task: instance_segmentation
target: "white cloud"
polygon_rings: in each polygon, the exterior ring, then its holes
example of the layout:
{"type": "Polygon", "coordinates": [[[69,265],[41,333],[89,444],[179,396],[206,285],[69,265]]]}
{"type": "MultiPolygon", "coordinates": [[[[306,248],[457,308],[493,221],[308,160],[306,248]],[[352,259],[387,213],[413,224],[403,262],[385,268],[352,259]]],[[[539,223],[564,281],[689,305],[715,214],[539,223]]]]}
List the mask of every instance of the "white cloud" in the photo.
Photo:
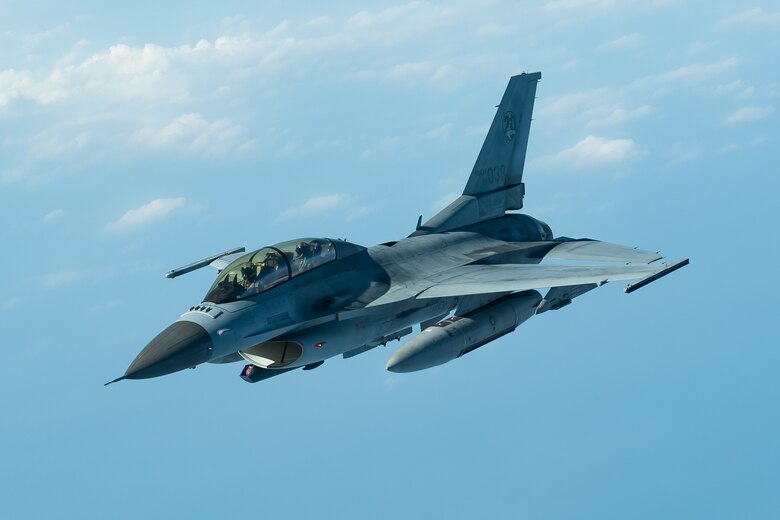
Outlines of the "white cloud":
{"type": "Polygon", "coordinates": [[[484,138],[490,129],[491,124],[492,123],[488,122],[478,126],[471,127],[466,130],[466,135],[484,138]]]}
{"type": "Polygon", "coordinates": [[[386,391],[394,391],[394,389],[398,386],[399,382],[398,378],[392,377],[386,377],[383,382],[382,385],[386,391]]]}
{"type": "Polygon", "coordinates": [[[447,79],[454,75],[458,71],[455,67],[446,64],[436,67],[432,76],[431,75],[431,79],[435,81],[439,81],[447,79]]]}
{"type": "Polygon", "coordinates": [[[688,65],[660,73],[652,77],[655,82],[660,83],[694,82],[705,80],[718,75],[728,70],[733,68],[741,62],[737,57],[731,57],[715,63],[706,64],[698,63],[688,65]]]}
{"type": "Polygon", "coordinates": [[[755,93],[755,88],[751,86],[749,86],[744,89],[738,93],[737,97],[742,99],[752,97],[755,93]]]}
{"type": "Polygon", "coordinates": [[[474,32],[477,37],[489,38],[490,37],[503,37],[511,34],[517,32],[517,27],[513,25],[493,23],[487,23],[477,26],[474,30],[474,32]]]}
{"type": "Polygon", "coordinates": [[[286,209],[277,217],[276,221],[281,222],[296,219],[306,218],[330,213],[340,207],[346,201],[347,197],[342,194],[330,194],[310,198],[300,205],[286,209]]]}
{"type": "Polygon", "coordinates": [[[676,142],[671,145],[664,153],[667,159],[667,164],[671,165],[689,162],[696,160],[701,157],[703,153],[701,147],[697,145],[688,143],[676,142]]]}
{"type": "Polygon", "coordinates": [[[585,115],[590,118],[589,126],[611,126],[623,124],[633,120],[645,117],[653,113],[655,110],[652,106],[644,105],[634,108],[625,108],[619,105],[611,106],[600,106],[585,112],[585,115]]]}
{"type": "MultiPolygon", "coordinates": [[[[647,104],[632,107],[637,96],[646,99],[650,97],[659,98],[672,92],[674,87],[682,85],[694,85],[713,78],[722,78],[727,71],[737,66],[741,61],[737,58],[733,57],[712,63],[694,63],[635,80],[627,85],[568,93],[547,98],[540,97],[535,113],[536,118],[558,127],[568,127],[578,118],[586,125],[596,127],[622,124],[654,114],[657,109],[647,104]]],[[[721,94],[737,90],[742,84],[738,82],[730,84],[712,87],[714,93],[721,94]]],[[[747,96],[752,93],[747,87],[743,89],[741,95],[747,96]]]]}
{"type": "Polygon", "coordinates": [[[714,93],[717,95],[722,95],[734,93],[744,88],[744,86],[741,80],[736,80],[728,83],[717,85],[714,89],[714,93]]]}
{"type": "Polygon", "coordinates": [[[186,202],[185,198],[180,197],[178,198],[164,198],[156,199],[146,204],[134,209],[127,211],[122,217],[106,226],[106,230],[110,232],[121,232],[139,228],[155,222],[161,220],[172,212],[184,206],[186,202]]]}
{"type": "Polygon", "coordinates": [[[374,213],[379,209],[379,205],[366,205],[353,208],[351,208],[347,215],[345,219],[346,222],[352,222],[357,221],[365,217],[374,213]]]}
{"type": "Polygon", "coordinates": [[[172,58],[184,53],[184,47],[170,48],[147,44],[141,48],[133,47],[123,44],[117,44],[73,64],[74,55],[58,62],[50,71],[15,71],[16,81],[15,97],[29,100],[43,105],[77,99],[88,101],[93,104],[100,99],[122,101],[134,99],[148,100],[153,99],[172,101],[183,98],[187,95],[186,85],[170,71],[172,58]]]}
{"type": "Polygon", "coordinates": [[[428,131],[424,134],[426,138],[434,140],[443,141],[448,140],[452,132],[453,127],[452,123],[445,123],[440,126],[435,128],[428,131]]]}
{"type": "Polygon", "coordinates": [[[432,64],[428,62],[415,62],[411,63],[406,63],[395,65],[387,74],[387,78],[393,80],[400,80],[417,76],[430,76],[433,68],[432,64]]]}
{"type": "Polygon", "coordinates": [[[22,303],[22,299],[19,297],[13,297],[0,303],[0,310],[10,310],[17,307],[22,303]]]}
{"type": "Polygon", "coordinates": [[[760,7],[756,7],[736,14],[722,21],[719,25],[725,27],[769,28],[780,27],[780,11],[770,12],[765,11],[760,7]]]}
{"type": "Polygon", "coordinates": [[[53,157],[72,156],[61,162],[62,170],[73,167],[68,162],[85,162],[122,151],[138,153],[137,144],[153,150],[175,150],[208,156],[222,156],[238,151],[252,150],[272,157],[282,150],[300,150],[302,146],[293,142],[269,146],[245,133],[264,125],[263,118],[276,116],[277,102],[286,99],[283,84],[302,85],[311,76],[327,82],[335,78],[403,81],[410,84],[431,82],[452,87],[454,78],[465,77],[460,64],[473,69],[485,68],[476,58],[451,49],[463,31],[473,40],[473,28],[483,25],[485,31],[501,32],[504,28],[483,24],[493,18],[478,16],[485,8],[468,3],[447,4],[411,1],[401,5],[359,12],[350,17],[323,16],[297,22],[283,21],[268,31],[257,30],[257,20],[248,21],[242,16],[214,22],[221,32],[214,36],[177,45],[136,41],[132,36],[103,45],[83,40],[66,47],[66,38],[73,42],[72,29],[65,26],[33,37],[37,41],[56,36],[61,55],[48,54],[21,61],[13,68],[0,68],[0,113],[11,113],[10,105],[23,114],[36,110],[33,105],[43,105],[49,116],[44,126],[36,120],[26,126],[27,135],[20,137],[16,165],[10,157],[0,171],[0,182],[11,182],[52,171],[45,163],[53,157]],[[373,56],[371,62],[376,72],[362,76],[360,63],[366,63],[366,56],[373,56]],[[253,110],[254,119],[242,119],[247,110],[253,110]],[[219,107],[216,113],[203,107],[219,107]]]}
{"type": "Polygon", "coordinates": [[[765,107],[741,107],[723,121],[723,125],[735,125],[749,122],[766,118],[774,112],[774,107],[770,106],[765,107]]]}
{"type": "Polygon", "coordinates": [[[60,219],[64,215],[64,211],[61,209],[55,209],[50,212],[44,216],[43,221],[44,223],[48,224],[60,219]]]}
{"type": "Polygon", "coordinates": [[[691,43],[688,47],[688,52],[692,54],[697,54],[705,52],[710,50],[718,46],[720,42],[716,40],[717,41],[711,41],[695,42],[691,43]]]}
{"type": "Polygon", "coordinates": [[[49,289],[55,289],[74,284],[82,278],[84,273],[74,270],[63,270],[60,271],[49,273],[42,277],[42,281],[43,287],[49,289]]]}
{"type": "Polygon", "coordinates": [[[633,34],[623,35],[616,39],[601,45],[598,49],[607,50],[620,50],[636,46],[644,41],[644,37],[638,33],[631,33],[633,34]]]}
{"type": "Polygon", "coordinates": [[[24,93],[29,87],[31,83],[30,75],[28,71],[19,71],[12,69],[0,70],[0,107],[6,106],[14,100],[18,98],[23,97],[24,93]]]}
{"type": "MultiPolygon", "coordinates": [[[[115,279],[120,273],[125,275],[136,272],[139,270],[138,265],[127,264],[120,266],[115,264],[108,267],[97,267],[93,266],[79,269],[63,269],[46,273],[35,277],[31,280],[24,281],[27,283],[35,283],[39,286],[45,289],[58,289],[76,284],[83,286],[100,284],[115,279]]],[[[149,272],[148,266],[143,272],[149,272]]]]}
{"type": "Polygon", "coordinates": [[[312,197],[308,199],[300,205],[291,207],[280,213],[275,222],[284,222],[326,216],[330,216],[337,213],[340,218],[346,222],[352,222],[363,218],[373,213],[379,209],[379,205],[361,205],[359,201],[354,197],[344,194],[337,193],[312,197]],[[349,211],[340,211],[346,207],[349,211]]]}
{"type": "MultiPolygon", "coordinates": [[[[67,139],[47,138],[37,150],[54,150],[48,156],[73,152],[82,153],[76,160],[106,146],[110,153],[125,145],[135,154],[140,146],[154,150],[173,150],[208,156],[225,156],[249,148],[270,156],[302,152],[307,146],[300,133],[270,147],[262,140],[252,149],[251,130],[262,136],[263,129],[279,122],[263,120],[275,117],[282,105],[272,105],[279,100],[288,103],[284,90],[287,83],[297,88],[309,75],[333,86],[333,76],[339,76],[345,84],[354,79],[371,55],[372,81],[390,80],[438,86],[489,77],[506,68],[506,62],[517,69],[528,60],[538,60],[537,48],[550,48],[543,38],[524,51],[518,50],[542,37],[538,30],[513,16],[485,14],[485,7],[472,2],[434,3],[411,1],[394,6],[358,12],[352,16],[303,17],[300,22],[284,21],[267,31],[257,29],[257,20],[230,27],[220,26],[219,32],[204,39],[195,38],[182,45],[146,43],[127,39],[113,45],[77,44],[56,62],[22,61],[21,68],[0,70],[0,105],[16,104],[26,109],[22,101],[47,105],[54,117],[84,116],[84,127],[61,133],[75,137],[67,139]],[[469,46],[480,37],[504,36],[513,32],[521,45],[502,45],[496,53],[469,46]],[[252,118],[237,115],[252,103],[252,118]],[[215,105],[228,112],[214,112],[215,105]],[[492,57],[484,61],[479,53],[492,57]],[[100,125],[111,126],[109,133],[100,125]]],[[[578,94],[564,107],[547,105],[550,112],[561,113],[560,123],[592,125],[589,131],[598,134],[603,126],[623,124],[653,113],[647,102],[630,98],[639,89],[612,88],[578,94]]],[[[581,17],[592,11],[601,17],[607,9],[622,9],[623,4],[614,0],[559,0],[545,3],[543,10],[581,17]]],[[[721,63],[691,65],[659,74],[659,82],[712,74],[737,62],[736,57],[721,63]]],[[[409,137],[389,137],[363,151],[363,158],[394,150],[409,137]]],[[[609,49],[641,44],[646,39],[629,25],[624,35],[604,45],[609,49]]],[[[9,164],[0,179],[8,180],[20,177],[11,168],[47,168],[42,159],[36,164],[9,164]]],[[[445,127],[428,131],[426,138],[446,138],[451,130],[445,127]]],[[[33,136],[44,132],[32,130],[24,143],[34,155],[33,136]]],[[[545,94],[540,94],[538,115],[544,115],[545,94]]],[[[553,52],[561,64],[572,57],[553,52]]],[[[604,42],[620,33],[602,36],[604,42]]]]}
{"type": "MultiPolygon", "coordinates": [[[[81,122],[74,124],[53,124],[36,135],[32,136],[30,139],[31,148],[29,154],[30,158],[48,158],[77,153],[83,150],[95,140],[95,136],[91,130],[85,128],[88,123],[81,122]]],[[[97,136],[100,138],[106,137],[104,136],[97,136]]]]}
{"type": "Polygon", "coordinates": [[[66,23],[41,32],[27,35],[23,38],[24,45],[34,46],[51,39],[66,33],[70,30],[70,23],[66,23]]]}
{"type": "Polygon", "coordinates": [[[393,44],[406,39],[411,35],[420,35],[429,34],[439,27],[448,25],[453,22],[457,9],[445,4],[436,4],[425,2],[413,1],[406,4],[393,6],[377,12],[361,11],[350,17],[347,22],[347,28],[359,34],[362,41],[386,44],[393,44]]]}
{"type": "Polygon", "coordinates": [[[17,181],[25,176],[26,171],[20,168],[12,168],[8,169],[0,170],[0,183],[8,183],[12,182],[17,181]]]}
{"type": "Polygon", "coordinates": [[[325,15],[308,20],[304,25],[314,27],[322,27],[329,26],[335,23],[335,18],[325,15]]]}
{"type": "Polygon", "coordinates": [[[666,96],[672,92],[672,89],[668,87],[661,87],[654,90],[651,95],[654,98],[660,98],[666,96]]]}
{"type": "MultiPolygon", "coordinates": [[[[282,22],[271,30],[261,34],[245,33],[238,36],[230,35],[219,36],[212,41],[201,39],[196,44],[167,47],[150,43],[139,46],[118,43],[85,55],[86,45],[80,42],[70,52],[48,69],[30,70],[0,69],[0,107],[13,99],[24,99],[43,104],[78,100],[87,102],[93,108],[101,103],[129,102],[135,100],[145,103],[156,101],[168,104],[182,102],[196,93],[209,93],[223,77],[222,71],[238,71],[246,77],[248,71],[267,72],[285,65],[296,52],[300,55],[312,49],[304,49],[302,40],[285,35],[289,22],[282,22]]],[[[328,52],[324,45],[320,52],[328,52]]]]}
{"type": "Polygon", "coordinates": [[[38,287],[49,290],[56,290],[66,287],[77,286],[81,288],[111,283],[120,276],[125,277],[138,274],[145,276],[158,270],[159,268],[147,262],[120,262],[116,260],[109,265],[104,266],[94,265],[86,265],[81,261],[78,268],[70,268],[64,267],[60,269],[31,275],[21,280],[25,287],[38,287]]]}
{"type": "Polygon", "coordinates": [[[640,150],[634,141],[630,139],[617,139],[611,140],[589,135],[576,144],[555,154],[541,157],[535,161],[539,166],[552,168],[557,167],[589,166],[623,162],[640,154],[640,150]]]}
{"type": "Polygon", "coordinates": [[[544,117],[557,116],[574,110],[581,112],[583,106],[590,102],[599,95],[599,91],[581,91],[552,97],[542,98],[538,100],[534,115],[538,120],[544,117]]]}
{"type": "Polygon", "coordinates": [[[615,126],[648,116],[656,111],[654,107],[647,105],[631,107],[615,100],[627,96],[629,89],[624,88],[612,89],[602,88],[597,90],[574,92],[550,98],[540,98],[538,107],[535,111],[535,118],[544,120],[558,126],[570,126],[575,118],[580,119],[588,126],[615,126]]]}
{"type": "Polygon", "coordinates": [[[616,0],[552,0],[543,5],[542,10],[552,12],[565,11],[584,8],[593,9],[605,9],[617,5],[616,0]]]}
{"type": "Polygon", "coordinates": [[[221,155],[245,145],[239,139],[241,132],[240,126],[231,122],[227,117],[209,122],[201,114],[189,113],[180,116],[162,127],[148,127],[137,130],[133,135],[134,141],[150,148],[159,149],[180,146],[192,152],[215,156],[221,155]]]}
{"type": "Polygon", "coordinates": [[[384,153],[394,149],[401,143],[401,138],[397,136],[389,136],[383,138],[375,145],[365,150],[361,153],[361,157],[365,159],[369,158],[375,155],[384,153]]]}
{"type": "Polygon", "coordinates": [[[386,79],[393,81],[424,80],[428,80],[439,81],[444,80],[454,75],[457,71],[453,66],[445,64],[441,65],[428,61],[410,62],[394,65],[386,74],[386,79]]]}

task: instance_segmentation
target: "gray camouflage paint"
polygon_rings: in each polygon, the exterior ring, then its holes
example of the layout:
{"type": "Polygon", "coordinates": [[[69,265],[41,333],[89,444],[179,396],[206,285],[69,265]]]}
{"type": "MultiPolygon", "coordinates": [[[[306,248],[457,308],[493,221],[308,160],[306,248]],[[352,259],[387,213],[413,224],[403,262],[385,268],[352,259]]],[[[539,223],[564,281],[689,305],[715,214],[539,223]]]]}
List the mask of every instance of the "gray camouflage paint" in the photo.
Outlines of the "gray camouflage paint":
{"type": "MultiPolygon", "coordinates": [[[[422,333],[401,347],[387,364],[390,370],[406,372],[428,368],[452,360],[511,331],[535,314],[563,307],[582,294],[609,280],[639,279],[653,281],[681,265],[649,264],[661,258],[657,253],[586,239],[554,238],[550,226],[527,215],[505,212],[521,208],[525,191],[522,177],[537,83],[541,76],[539,72],[511,77],[462,196],[417,229],[407,238],[369,248],[335,239],[336,259],[246,299],[216,303],[206,301],[193,307],[147,345],[118,380],[156,377],[204,363],[250,361],[240,375],[251,383],[301,367],[314,369],[327,359],[339,355],[351,357],[412,333],[414,326],[421,324],[422,333]],[[565,266],[540,264],[545,260],[563,260],[615,262],[611,264],[565,266]],[[550,288],[544,299],[535,289],[550,288]],[[441,321],[455,310],[457,316],[441,321]]],[[[222,270],[239,256],[235,249],[167,273],[170,278],[210,264],[222,270]]]]}

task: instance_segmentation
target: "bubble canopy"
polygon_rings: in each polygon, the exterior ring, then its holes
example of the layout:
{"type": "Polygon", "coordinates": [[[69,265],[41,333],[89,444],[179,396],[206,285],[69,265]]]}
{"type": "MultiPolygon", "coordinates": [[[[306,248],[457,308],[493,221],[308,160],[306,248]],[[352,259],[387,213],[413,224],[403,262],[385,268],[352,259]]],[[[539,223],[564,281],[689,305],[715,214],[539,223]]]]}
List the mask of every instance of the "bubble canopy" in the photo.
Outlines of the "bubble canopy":
{"type": "Polygon", "coordinates": [[[245,299],[256,295],[280,284],[292,278],[336,259],[336,249],[332,240],[321,238],[303,238],[277,244],[248,253],[236,259],[222,270],[207,294],[204,301],[220,304],[245,299]]]}

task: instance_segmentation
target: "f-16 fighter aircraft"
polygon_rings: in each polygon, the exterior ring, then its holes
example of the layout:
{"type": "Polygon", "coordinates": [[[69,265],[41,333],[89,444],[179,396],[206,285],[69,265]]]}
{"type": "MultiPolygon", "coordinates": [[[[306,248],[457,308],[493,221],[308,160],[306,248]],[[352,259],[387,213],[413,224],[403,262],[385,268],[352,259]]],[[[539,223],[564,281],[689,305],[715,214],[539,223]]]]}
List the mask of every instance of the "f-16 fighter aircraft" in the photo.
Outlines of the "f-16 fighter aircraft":
{"type": "Polygon", "coordinates": [[[624,289],[629,293],[687,264],[688,259],[662,264],[658,253],[594,240],[556,237],[546,223],[516,211],[522,208],[525,189],[522,179],[536,89],[541,72],[512,76],[507,87],[462,195],[424,224],[421,217],[410,236],[368,248],[342,240],[323,238],[301,238],[244,253],[244,247],[228,251],[166,273],[172,278],[209,265],[220,271],[201,303],[193,306],[147,345],[117,380],[154,378],[206,363],[245,362],[239,376],[252,383],[300,368],[310,371],[336,355],[348,358],[413,333],[418,323],[422,331],[395,350],[385,367],[392,372],[416,372],[452,361],[510,332],[534,315],[564,307],[577,297],[611,280],[638,280],[624,289]]]}

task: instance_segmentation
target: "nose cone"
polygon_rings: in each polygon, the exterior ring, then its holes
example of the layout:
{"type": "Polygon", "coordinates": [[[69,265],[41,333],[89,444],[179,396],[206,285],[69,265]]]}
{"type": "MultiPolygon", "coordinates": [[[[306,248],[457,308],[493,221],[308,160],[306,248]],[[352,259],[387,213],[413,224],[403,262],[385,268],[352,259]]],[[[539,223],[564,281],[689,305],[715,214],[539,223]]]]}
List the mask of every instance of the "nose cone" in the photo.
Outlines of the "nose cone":
{"type": "Polygon", "coordinates": [[[151,341],[139,354],[128,368],[122,379],[145,379],[164,375],[195,366],[208,360],[212,353],[212,343],[208,332],[201,326],[196,323],[188,321],[177,321],[164,330],[151,341]]]}

